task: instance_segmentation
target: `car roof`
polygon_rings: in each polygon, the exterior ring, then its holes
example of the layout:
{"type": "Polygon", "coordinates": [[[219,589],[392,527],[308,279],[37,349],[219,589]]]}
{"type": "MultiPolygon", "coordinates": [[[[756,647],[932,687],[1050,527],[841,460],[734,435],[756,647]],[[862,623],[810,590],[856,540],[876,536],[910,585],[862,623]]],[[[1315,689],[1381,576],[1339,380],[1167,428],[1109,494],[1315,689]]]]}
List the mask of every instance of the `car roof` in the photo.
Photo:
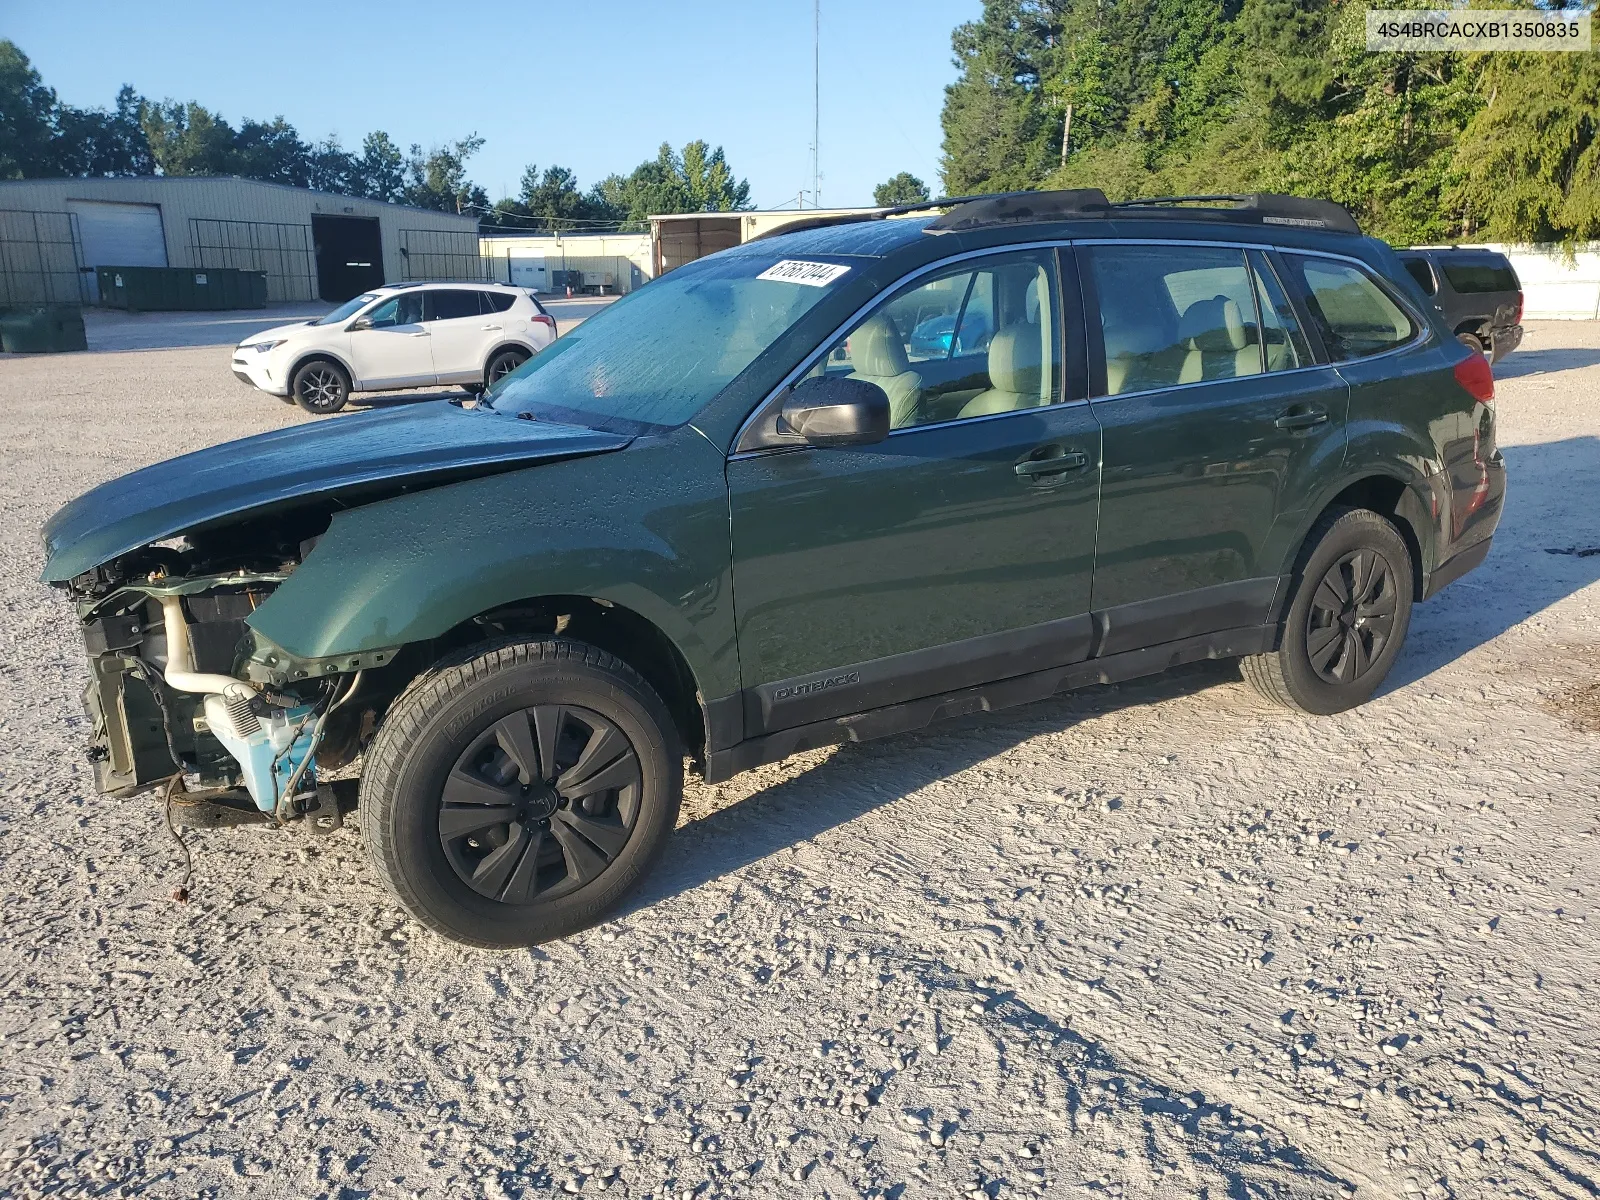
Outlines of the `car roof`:
{"type": "Polygon", "coordinates": [[[487,281],[459,281],[440,280],[436,281],[406,281],[382,284],[366,290],[372,294],[396,292],[419,289],[457,288],[486,289],[512,293],[518,295],[528,295],[528,289],[514,285],[487,281]]]}

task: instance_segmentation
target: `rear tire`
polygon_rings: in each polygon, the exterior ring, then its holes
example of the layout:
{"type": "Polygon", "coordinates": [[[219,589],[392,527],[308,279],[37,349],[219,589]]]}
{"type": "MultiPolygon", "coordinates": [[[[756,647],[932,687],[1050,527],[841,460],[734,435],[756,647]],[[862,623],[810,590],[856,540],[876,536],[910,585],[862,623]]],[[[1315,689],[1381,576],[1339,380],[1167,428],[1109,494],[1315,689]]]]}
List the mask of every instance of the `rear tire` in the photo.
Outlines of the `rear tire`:
{"type": "Polygon", "coordinates": [[[1488,351],[1483,341],[1474,334],[1466,332],[1456,334],[1456,340],[1466,347],[1488,357],[1488,351]]]}
{"type": "Polygon", "coordinates": [[[304,364],[295,372],[291,386],[294,401],[305,411],[321,415],[336,413],[346,405],[351,389],[351,379],[340,365],[328,359],[314,359],[304,364]]]}
{"type": "Polygon", "coordinates": [[[1242,659],[1240,668],[1246,681],[1262,696],[1280,705],[1306,713],[1326,715],[1356,707],[1370,698],[1386,677],[1400,651],[1409,626],[1413,590],[1413,564],[1406,543],[1394,525],[1378,513],[1360,508],[1330,511],[1308,536],[1309,552],[1295,577],[1278,650],[1242,659]]]}
{"type": "Polygon", "coordinates": [[[490,359],[485,369],[485,386],[491,386],[526,362],[531,356],[523,350],[507,349],[499,352],[490,359]]]}
{"type": "Polygon", "coordinates": [[[597,922],[636,887],[659,856],[676,822],[682,794],[682,753],[672,721],[661,699],[632,668],[595,647],[563,638],[476,648],[425,672],[391,707],[368,753],[360,791],[360,822],[370,857],[384,883],[417,920],[450,939],[483,947],[512,948],[564,936],[597,922]]]}

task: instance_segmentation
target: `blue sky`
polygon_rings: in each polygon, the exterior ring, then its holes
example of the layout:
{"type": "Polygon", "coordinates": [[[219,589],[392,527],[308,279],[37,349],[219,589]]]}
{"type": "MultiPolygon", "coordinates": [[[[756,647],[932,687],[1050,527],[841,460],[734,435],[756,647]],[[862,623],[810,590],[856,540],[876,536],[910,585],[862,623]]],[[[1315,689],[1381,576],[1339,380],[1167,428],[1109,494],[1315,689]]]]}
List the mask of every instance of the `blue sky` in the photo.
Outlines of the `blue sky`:
{"type": "MultiPolygon", "coordinates": [[[[611,171],[627,172],[665,140],[678,146],[697,137],[722,145],[760,207],[790,205],[811,180],[812,0],[692,0],[677,4],[628,0],[581,4],[284,3],[246,6],[166,0],[154,5],[3,1],[0,34],[14,40],[65,101],[80,106],[109,105],[124,81],[153,98],[195,99],[232,120],[283,115],[310,141],[335,132],[351,147],[373,128],[386,129],[401,145],[434,143],[475,131],[488,141],[469,169],[493,198],[514,191],[526,163],[568,165],[585,187],[611,171]]],[[[977,16],[981,0],[822,0],[821,198],[824,204],[869,204],[873,185],[907,169],[936,189],[943,87],[954,78],[949,39],[954,25],[977,16]]]]}

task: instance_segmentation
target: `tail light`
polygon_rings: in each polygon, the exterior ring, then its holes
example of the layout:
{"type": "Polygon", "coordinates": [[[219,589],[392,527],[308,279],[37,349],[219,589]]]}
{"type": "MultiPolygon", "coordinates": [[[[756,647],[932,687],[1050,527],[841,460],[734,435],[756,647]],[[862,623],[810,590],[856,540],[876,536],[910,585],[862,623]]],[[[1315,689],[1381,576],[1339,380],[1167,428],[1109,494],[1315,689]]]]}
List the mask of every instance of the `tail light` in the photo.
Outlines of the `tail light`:
{"type": "Polygon", "coordinates": [[[1495,395],[1492,368],[1486,356],[1476,352],[1471,352],[1454,366],[1453,371],[1456,381],[1479,403],[1487,405],[1492,403],[1495,395]]]}
{"type": "Polygon", "coordinates": [[[553,336],[556,334],[556,320],[551,316],[545,313],[541,313],[530,319],[536,324],[541,324],[547,327],[553,336]]]}
{"type": "Polygon", "coordinates": [[[1524,292],[1518,291],[1517,296],[1515,312],[1513,317],[1512,324],[1519,324],[1522,322],[1524,307],[1524,292]]]}

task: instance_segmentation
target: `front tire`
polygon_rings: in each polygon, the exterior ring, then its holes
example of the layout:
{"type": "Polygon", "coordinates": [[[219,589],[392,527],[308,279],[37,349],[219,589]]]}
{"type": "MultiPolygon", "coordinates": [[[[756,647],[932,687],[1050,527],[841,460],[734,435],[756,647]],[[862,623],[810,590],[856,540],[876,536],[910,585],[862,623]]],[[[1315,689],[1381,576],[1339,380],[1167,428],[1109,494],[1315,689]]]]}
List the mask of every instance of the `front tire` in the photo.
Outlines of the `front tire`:
{"type": "Polygon", "coordinates": [[[1295,579],[1278,650],[1242,659],[1241,669],[1246,681],[1264,697],[1293,710],[1324,715],[1344,711],[1367,701],[1386,678],[1405,640],[1412,605],[1413,565],[1407,545],[1391,521],[1368,509],[1346,509],[1329,513],[1307,538],[1311,549],[1295,579]]]}
{"type": "Polygon", "coordinates": [[[325,359],[315,359],[304,364],[296,371],[291,384],[291,392],[296,403],[305,410],[315,414],[326,415],[338,412],[346,405],[351,389],[351,379],[340,365],[325,359]]]}
{"type": "Polygon", "coordinates": [[[676,823],[682,792],[682,749],[664,703],[640,676],[620,660],[584,643],[555,639],[503,644],[443,662],[419,679],[391,707],[368,754],[360,795],[361,825],[370,856],[385,884],[416,919],[450,939],[484,947],[511,948],[564,936],[595,923],[634,889],[654,863],[676,823]]]}

